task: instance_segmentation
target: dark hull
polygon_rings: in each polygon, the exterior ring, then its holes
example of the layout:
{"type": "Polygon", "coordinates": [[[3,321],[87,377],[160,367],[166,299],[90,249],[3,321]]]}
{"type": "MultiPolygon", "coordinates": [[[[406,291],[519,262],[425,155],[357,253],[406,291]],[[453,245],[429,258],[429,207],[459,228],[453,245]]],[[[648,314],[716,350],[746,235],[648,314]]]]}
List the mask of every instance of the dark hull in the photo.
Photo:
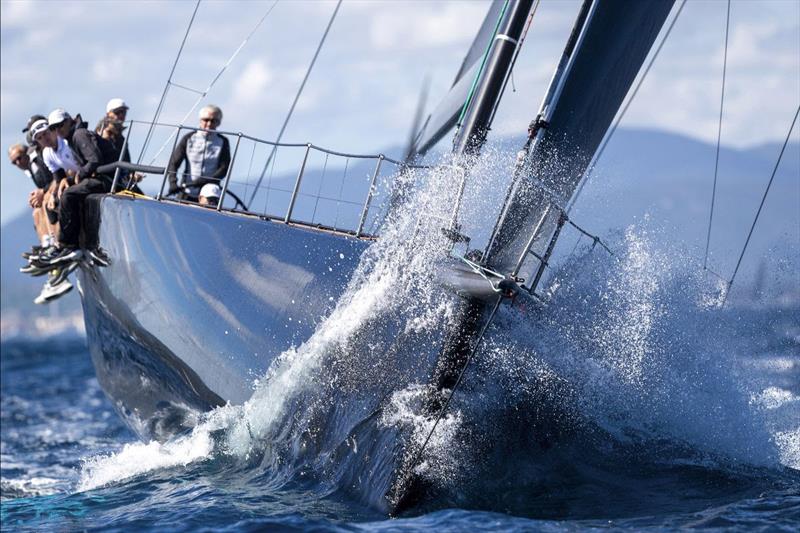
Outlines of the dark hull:
{"type": "Polygon", "coordinates": [[[252,395],[254,379],[262,376],[277,354],[306,340],[342,294],[368,242],[345,236],[191,206],[99,195],[90,199],[99,218],[99,243],[113,261],[109,267],[82,269],[79,277],[89,346],[99,382],[131,427],[143,438],[163,438],[192,425],[195,414],[226,403],[241,404],[252,395]]]}

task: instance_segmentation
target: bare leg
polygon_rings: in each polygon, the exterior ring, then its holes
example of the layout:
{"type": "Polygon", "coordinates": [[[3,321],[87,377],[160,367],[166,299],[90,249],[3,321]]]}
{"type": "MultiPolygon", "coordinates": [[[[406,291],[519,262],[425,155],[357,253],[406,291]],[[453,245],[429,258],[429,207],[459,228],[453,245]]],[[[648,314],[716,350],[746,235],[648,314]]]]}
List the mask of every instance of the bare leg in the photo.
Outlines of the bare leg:
{"type": "Polygon", "coordinates": [[[53,213],[57,213],[55,202],[57,191],[57,183],[54,181],[45,193],[42,209],[48,228],[48,232],[53,243],[56,243],[60,228],[57,218],[51,221],[51,216],[48,216],[48,210],[53,213]]]}
{"type": "Polygon", "coordinates": [[[35,230],[40,243],[44,245],[45,241],[45,236],[49,235],[49,230],[47,222],[47,218],[42,208],[34,208],[32,212],[33,219],[34,225],[35,230]]]}

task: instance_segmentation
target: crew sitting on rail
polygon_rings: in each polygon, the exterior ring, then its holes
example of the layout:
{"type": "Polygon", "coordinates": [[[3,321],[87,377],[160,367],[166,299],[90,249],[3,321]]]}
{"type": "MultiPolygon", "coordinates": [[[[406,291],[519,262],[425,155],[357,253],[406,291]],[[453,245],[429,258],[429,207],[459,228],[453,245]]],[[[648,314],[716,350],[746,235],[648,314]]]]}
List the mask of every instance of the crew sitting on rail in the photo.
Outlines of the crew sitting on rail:
{"type": "Polygon", "coordinates": [[[53,181],[53,176],[38,156],[35,150],[30,150],[21,144],[16,144],[9,147],[8,154],[11,163],[19,168],[34,182],[35,189],[29,193],[28,202],[33,211],[33,219],[36,232],[41,244],[38,248],[44,249],[52,244],[52,238],[47,223],[47,216],[44,209],[44,201],[45,193],[53,181]]]}
{"type": "MultiPolygon", "coordinates": [[[[66,140],[59,138],[56,133],[50,130],[47,118],[35,122],[30,129],[32,141],[41,149],[42,160],[53,176],[53,181],[45,194],[44,203],[53,235],[57,236],[60,232],[59,214],[60,206],[60,196],[71,178],[73,179],[79,167],[66,140]]],[[[55,247],[56,241],[52,245],[44,253],[51,253],[55,247]]]]}
{"type": "MultiPolygon", "coordinates": [[[[39,256],[36,265],[60,268],[60,273],[55,282],[65,279],[77,266],[83,256],[79,241],[83,223],[83,208],[87,197],[91,194],[110,192],[113,177],[96,173],[99,166],[114,162],[113,146],[92,131],[85,128],[87,123],[74,120],[64,109],[56,109],[48,115],[49,132],[45,134],[43,144],[49,144],[51,153],[53,143],[60,149],[64,140],[71,149],[72,159],[77,168],[73,184],[69,178],[64,178],[59,185],[60,206],[59,211],[60,232],[58,246],[39,256]],[[53,132],[59,137],[55,143],[52,139],[53,132]]],[[[103,253],[95,250],[96,242],[87,242],[89,257],[93,262],[103,265],[108,263],[103,253]]],[[[91,232],[87,232],[87,237],[91,237],[91,232]]],[[[46,149],[46,161],[48,153],[46,149]]]]}
{"type": "Polygon", "coordinates": [[[57,228],[54,232],[53,227],[57,225],[57,212],[51,208],[52,201],[52,197],[55,193],[57,185],[57,181],[45,163],[43,155],[43,148],[33,137],[34,132],[32,126],[36,123],[42,121],[46,124],[46,116],[37,114],[30,117],[25,129],[21,131],[26,134],[26,141],[29,147],[27,152],[30,160],[31,168],[33,172],[34,182],[38,185],[46,182],[47,186],[38,188],[44,191],[43,198],[43,211],[47,218],[50,229],[50,234],[54,236],[57,235],[57,228]]]}
{"type": "Polygon", "coordinates": [[[201,130],[190,132],[183,136],[177,144],[168,164],[167,172],[170,183],[169,195],[178,194],[179,199],[198,202],[201,186],[208,184],[214,184],[218,185],[225,176],[230,164],[230,147],[228,139],[215,131],[222,121],[222,111],[218,106],[208,105],[201,109],[199,114],[201,130]],[[177,173],[179,168],[185,160],[186,164],[179,181],[177,173]]]}
{"type": "MultiPolygon", "coordinates": [[[[52,175],[46,167],[35,149],[26,149],[24,145],[16,144],[9,148],[8,154],[12,164],[16,166],[32,179],[36,187],[29,195],[28,201],[32,211],[34,226],[40,244],[33,247],[31,251],[23,254],[24,258],[29,259],[32,255],[41,253],[55,243],[54,227],[48,222],[48,215],[45,208],[45,198],[46,192],[54,181],[52,175]]],[[[67,279],[58,284],[51,284],[54,273],[44,285],[39,295],[34,299],[34,303],[41,304],[51,301],[65,294],[71,290],[72,286],[67,279]]],[[[25,273],[36,274],[42,274],[48,271],[38,269],[29,263],[20,270],[25,273]]],[[[30,131],[31,123],[26,130],[30,131]]]]}
{"type": "MultiPolygon", "coordinates": [[[[124,142],[123,132],[125,129],[124,123],[108,114],[98,122],[95,131],[101,138],[109,143],[112,147],[113,161],[131,162],[126,145],[124,152],[122,149],[124,142]]],[[[136,184],[144,177],[141,173],[131,173],[127,170],[120,168],[118,185],[116,189],[118,191],[123,188],[128,188],[138,194],[143,194],[136,184]]]]}
{"type": "Polygon", "coordinates": [[[216,207],[219,202],[221,191],[220,187],[215,184],[207,183],[201,189],[199,195],[198,203],[205,206],[216,207]]]}

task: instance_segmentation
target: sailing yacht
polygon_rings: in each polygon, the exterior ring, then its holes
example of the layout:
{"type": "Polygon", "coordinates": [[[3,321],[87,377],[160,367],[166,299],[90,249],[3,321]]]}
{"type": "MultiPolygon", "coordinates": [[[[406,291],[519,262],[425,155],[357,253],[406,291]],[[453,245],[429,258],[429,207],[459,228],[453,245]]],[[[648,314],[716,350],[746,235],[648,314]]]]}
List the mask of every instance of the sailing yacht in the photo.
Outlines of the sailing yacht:
{"type": "MultiPolygon", "coordinates": [[[[201,413],[252,400],[255,379],[279,379],[276,365],[318,333],[318,327],[357,282],[356,273],[383,238],[380,227],[404,201],[409,174],[436,180],[449,191],[449,216],[424,219],[407,237],[411,242],[417,230],[438,234],[434,286],[456,307],[450,324],[434,342],[413,346],[392,344],[401,333],[390,322],[376,325],[386,340],[373,364],[403,381],[382,380],[380,390],[361,391],[359,408],[338,413],[338,405],[322,411],[341,427],[327,457],[332,461],[358,436],[358,460],[347,464],[364,469],[353,489],[376,506],[396,512],[413,505],[429,489],[415,471],[431,434],[421,443],[410,439],[407,431],[380,424],[382,400],[406,384],[425,384],[431,395],[424,407],[435,429],[498,308],[517,298],[537,299],[537,286],[564,224],[571,223],[565,211],[672,8],[673,1],[584,0],[516,167],[486,246],[475,250],[459,216],[466,182],[476,178],[472,166],[485,143],[534,5],[534,0],[494,0],[450,90],[416,134],[408,161],[397,161],[383,155],[343,154],[316,146],[275,143],[230,131],[235,153],[216,210],[170,200],[161,193],[154,199],[123,193],[90,197],[88,213],[97,222],[99,243],[112,262],[106,267],[82,267],[79,277],[89,347],[99,382],[127,423],[143,439],[163,440],[192,428],[201,413]],[[276,210],[274,195],[263,212],[224,202],[238,196],[236,177],[245,163],[240,146],[244,143],[303,153],[292,188],[281,191],[283,210],[276,210]],[[315,155],[359,161],[370,168],[349,222],[319,222],[303,203],[310,197],[322,202],[325,172],[314,174],[308,163],[315,155]],[[413,163],[453,130],[453,149],[438,168],[423,168],[413,163]],[[394,176],[393,188],[381,203],[376,200],[382,178],[394,176]],[[369,462],[378,448],[394,450],[389,461],[369,462]],[[319,185],[316,196],[308,188],[319,185]]],[[[164,168],[118,162],[111,167],[166,176],[164,168]]],[[[192,127],[176,125],[175,138],[192,127]]],[[[295,419],[313,415],[305,411],[293,414],[295,419]]]]}

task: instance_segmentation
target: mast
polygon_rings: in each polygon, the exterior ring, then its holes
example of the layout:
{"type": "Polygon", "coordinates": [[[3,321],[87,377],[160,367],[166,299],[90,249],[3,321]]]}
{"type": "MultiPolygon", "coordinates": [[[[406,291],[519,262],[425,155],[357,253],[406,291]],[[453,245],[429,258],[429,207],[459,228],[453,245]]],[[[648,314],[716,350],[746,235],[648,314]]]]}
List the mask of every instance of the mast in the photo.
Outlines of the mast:
{"type": "MultiPolygon", "coordinates": [[[[456,138],[468,143],[475,132],[482,132],[483,139],[478,138],[478,144],[482,144],[491,122],[491,113],[487,117],[484,107],[495,108],[500,98],[504,80],[509,74],[514,55],[524,27],[525,19],[532,7],[533,0],[493,0],[483,22],[461,65],[450,90],[426,119],[414,142],[415,154],[423,155],[458,124],[460,128],[456,138]]],[[[461,153],[465,147],[454,142],[454,152],[461,153]]]]}
{"type": "MultiPolygon", "coordinates": [[[[455,159],[477,155],[485,142],[495,110],[501,96],[505,80],[509,74],[526,19],[533,4],[533,0],[505,0],[497,16],[499,1],[493,4],[460,70],[453,87],[445,99],[428,119],[418,139],[417,153],[423,153],[447,132],[458,120],[459,126],[454,139],[452,152],[455,159]],[[460,96],[460,111],[451,104],[460,96]],[[472,82],[467,92],[463,92],[468,82],[472,82]],[[480,60],[480,49],[485,50],[480,60]],[[424,131],[430,126],[432,133],[424,131]]],[[[437,390],[454,389],[459,381],[459,370],[468,362],[473,340],[484,320],[485,303],[473,295],[464,298],[457,312],[458,327],[447,331],[431,381],[437,390]]],[[[395,515],[424,497],[427,489],[425,481],[413,472],[422,449],[411,446],[405,449],[394,480],[387,494],[387,502],[395,515]]],[[[425,403],[425,408],[431,416],[443,408],[439,403],[442,396],[434,395],[425,403]]],[[[458,200],[449,229],[451,240],[459,237],[456,222],[458,200]]],[[[464,168],[460,186],[462,191],[467,172],[464,168]]]]}
{"type": "Polygon", "coordinates": [[[504,82],[510,72],[513,57],[532,6],[534,0],[507,0],[502,9],[488,54],[485,58],[482,67],[465,102],[460,123],[453,142],[453,153],[473,155],[477,154],[485,142],[487,134],[490,128],[493,111],[499,103],[504,82]]]}

